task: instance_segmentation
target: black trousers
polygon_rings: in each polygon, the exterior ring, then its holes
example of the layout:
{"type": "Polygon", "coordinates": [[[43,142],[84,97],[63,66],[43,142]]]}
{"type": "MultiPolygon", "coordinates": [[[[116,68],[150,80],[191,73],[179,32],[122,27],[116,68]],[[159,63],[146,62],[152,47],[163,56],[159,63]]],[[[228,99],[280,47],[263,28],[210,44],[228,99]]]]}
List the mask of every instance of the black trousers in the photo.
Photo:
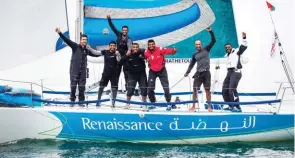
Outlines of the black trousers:
{"type": "Polygon", "coordinates": [[[102,77],[99,83],[98,100],[100,100],[104,89],[108,84],[110,80],[111,83],[112,97],[114,99],[115,99],[117,95],[118,84],[117,83],[116,77],[116,73],[113,73],[113,71],[108,71],[108,73],[104,73],[103,72],[102,77]]]}
{"type": "MultiPolygon", "coordinates": [[[[243,75],[239,72],[235,72],[235,71],[231,69],[229,70],[228,70],[226,78],[225,78],[223,83],[222,92],[223,98],[225,102],[239,102],[239,98],[238,94],[237,89],[238,84],[242,76],[243,75]]],[[[237,103],[236,105],[230,105],[228,106],[233,107],[235,106],[240,109],[240,107],[237,103]]]]}
{"type": "Polygon", "coordinates": [[[119,84],[119,80],[122,69],[123,66],[123,71],[125,80],[125,88],[127,91],[127,87],[128,75],[128,67],[127,69],[128,66],[126,64],[122,65],[124,66],[118,64],[116,72],[117,73],[116,80],[117,84],[119,84]]]}
{"type": "Polygon", "coordinates": [[[169,87],[169,83],[167,71],[165,67],[161,70],[162,71],[156,72],[152,71],[150,68],[149,72],[148,83],[147,93],[148,91],[148,96],[151,102],[156,102],[155,94],[154,89],[155,91],[156,78],[159,77],[160,81],[164,91],[164,95],[167,102],[170,102],[171,100],[171,96],[169,87]]]}
{"type": "Polygon", "coordinates": [[[141,71],[143,72],[129,72],[128,75],[128,81],[127,86],[128,84],[127,91],[127,96],[130,97],[134,95],[134,91],[137,83],[138,83],[140,88],[141,94],[143,96],[147,96],[147,76],[145,71],[141,71]]]}
{"type": "Polygon", "coordinates": [[[71,89],[70,98],[71,101],[75,101],[76,99],[76,92],[77,86],[78,84],[79,96],[79,101],[85,101],[85,92],[86,76],[86,68],[85,71],[80,71],[78,75],[70,75],[70,79],[71,85],[70,84],[71,89]]]}

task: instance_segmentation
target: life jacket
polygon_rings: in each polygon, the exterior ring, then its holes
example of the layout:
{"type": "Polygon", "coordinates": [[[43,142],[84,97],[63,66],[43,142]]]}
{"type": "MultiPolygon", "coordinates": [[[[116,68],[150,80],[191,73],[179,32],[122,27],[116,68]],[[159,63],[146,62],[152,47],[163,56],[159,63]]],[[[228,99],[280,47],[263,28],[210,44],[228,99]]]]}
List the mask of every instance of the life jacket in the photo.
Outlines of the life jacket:
{"type": "Polygon", "coordinates": [[[121,55],[125,55],[128,50],[128,44],[127,46],[128,40],[131,38],[127,36],[125,36],[127,37],[123,39],[122,34],[121,35],[117,37],[117,48],[121,55]]]}
{"type": "Polygon", "coordinates": [[[108,72],[113,73],[115,70],[116,72],[117,64],[117,58],[115,53],[111,53],[110,50],[103,50],[101,51],[103,56],[104,56],[104,73],[108,72]]]}
{"type": "Polygon", "coordinates": [[[140,53],[131,54],[128,58],[128,68],[130,72],[140,72],[145,71],[146,65],[145,67],[144,54],[140,52],[140,53]]]}
{"type": "Polygon", "coordinates": [[[82,47],[80,44],[74,51],[73,49],[72,58],[71,56],[70,73],[72,75],[76,75],[77,77],[81,70],[82,71],[86,71],[87,65],[87,55],[89,54],[89,50],[87,49],[85,48],[87,47],[82,47]]]}

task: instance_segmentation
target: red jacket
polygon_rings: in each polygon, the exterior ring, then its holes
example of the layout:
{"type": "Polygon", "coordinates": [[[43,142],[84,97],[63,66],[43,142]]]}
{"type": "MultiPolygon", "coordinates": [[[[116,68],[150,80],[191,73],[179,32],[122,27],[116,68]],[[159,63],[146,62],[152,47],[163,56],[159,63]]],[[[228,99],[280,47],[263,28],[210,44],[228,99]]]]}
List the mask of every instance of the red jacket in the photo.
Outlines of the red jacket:
{"type": "Polygon", "coordinates": [[[146,59],[147,59],[150,69],[156,72],[161,71],[165,64],[165,59],[164,55],[170,55],[175,54],[175,52],[173,48],[169,48],[155,47],[152,51],[148,49],[147,48],[144,54],[146,59]]]}

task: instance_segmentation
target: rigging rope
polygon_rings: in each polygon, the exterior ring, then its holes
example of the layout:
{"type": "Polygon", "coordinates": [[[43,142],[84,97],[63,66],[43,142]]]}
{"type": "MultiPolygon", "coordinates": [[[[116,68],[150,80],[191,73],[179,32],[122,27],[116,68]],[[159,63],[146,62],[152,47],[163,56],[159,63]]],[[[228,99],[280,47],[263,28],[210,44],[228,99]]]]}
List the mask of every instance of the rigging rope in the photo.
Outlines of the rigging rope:
{"type": "MultiPolygon", "coordinates": [[[[170,89],[169,87],[169,91],[182,81],[185,77],[182,77],[179,81],[174,84],[170,89]]],[[[162,96],[164,95],[161,96],[155,100],[160,100],[160,98],[164,97],[162,96]]]]}

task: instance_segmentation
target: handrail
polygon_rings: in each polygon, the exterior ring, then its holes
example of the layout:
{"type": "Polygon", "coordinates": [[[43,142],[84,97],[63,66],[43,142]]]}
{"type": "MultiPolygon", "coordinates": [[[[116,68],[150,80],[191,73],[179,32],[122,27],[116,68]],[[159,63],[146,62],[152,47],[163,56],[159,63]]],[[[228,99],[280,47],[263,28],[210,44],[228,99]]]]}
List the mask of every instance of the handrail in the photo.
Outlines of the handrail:
{"type": "MultiPolygon", "coordinates": [[[[70,92],[66,91],[52,91],[44,90],[43,93],[48,94],[64,94],[62,95],[66,94],[70,94],[70,92]]],[[[93,92],[84,92],[87,94],[97,94],[96,90],[95,92],[91,91],[93,92]]]]}
{"type": "Polygon", "coordinates": [[[248,105],[263,104],[278,103],[282,102],[281,101],[281,99],[276,99],[278,100],[268,100],[262,101],[246,102],[228,102],[212,101],[208,102],[207,100],[207,103],[215,104],[219,104],[232,105],[248,105]]]}
{"type": "Polygon", "coordinates": [[[34,84],[40,86],[42,86],[34,82],[24,81],[11,80],[5,79],[0,79],[0,81],[4,81],[13,82],[21,83],[34,84]]]}
{"type": "MultiPolygon", "coordinates": [[[[113,101],[138,105],[152,105],[156,106],[165,107],[168,105],[186,104],[191,103],[196,103],[199,101],[197,100],[193,100],[176,102],[172,102],[164,103],[166,102],[154,103],[147,102],[129,101],[121,99],[113,99],[113,101]]],[[[95,100],[89,101],[80,101],[76,102],[66,101],[53,101],[49,100],[37,99],[33,98],[32,100],[38,102],[48,103],[59,104],[80,104],[97,103],[110,101],[110,99],[95,100]]],[[[268,100],[264,101],[246,102],[224,102],[214,101],[208,102],[207,100],[207,103],[216,104],[220,104],[235,105],[237,104],[242,105],[246,105],[263,104],[278,103],[282,101],[279,99],[277,100],[268,100]]]]}
{"type": "MultiPolygon", "coordinates": [[[[174,95],[184,95],[193,94],[193,92],[172,92],[169,94],[174,95]]],[[[164,93],[162,92],[156,92],[155,95],[164,95],[164,93]]],[[[202,91],[198,91],[198,94],[202,94],[202,91]]]]}
{"type": "MultiPolygon", "coordinates": [[[[266,93],[256,93],[246,92],[248,93],[244,92],[238,93],[239,96],[276,96],[276,92],[266,93]]],[[[222,92],[211,92],[211,94],[220,95],[222,95],[222,92]]]]}
{"type": "MultiPolygon", "coordinates": [[[[276,92],[268,93],[249,93],[243,92],[245,93],[238,93],[240,97],[241,96],[276,96],[277,94],[276,92]]],[[[44,87],[43,86],[37,83],[33,82],[24,81],[10,80],[4,79],[0,79],[0,81],[8,81],[13,82],[26,83],[36,85],[42,87],[44,87]]],[[[70,92],[66,91],[50,91],[46,90],[41,92],[51,94],[70,94],[70,92]]],[[[172,92],[171,95],[186,95],[191,94],[194,92],[172,92]]],[[[211,94],[220,95],[222,95],[222,92],[218,92],[212,91],[211,94]]],[[[97,92],[96,92],[90,91],[92,92],[84,92],[87,94],[97,94],[97,92]]],[[[164,95],[164,93],[160,92],[156,92],[155,95],[164,95]]],[[[203,91],[198,91],[199,94],[203,93],[201,92],[203,91]]],[[[117,90],[120,91],[122,92],[122,90],[117,90]]]]}
{"type": "MultiPolygon", "coordinates": [[[[240,97],[241,96],[276,96],[276,92],[271,92],[273,93],[238,93],[240,97]]],[[[52,94],[70,94],[70,92],[66,91],[43,91],[43,93],[52,94]]],[[[188,95],[194,93],[192,92],[171,92],[171,95],[188,95]]],[[[92,91],[88,92],[84,92],[87,94],[95,94],[98,92],[96,91],[92,91]]],[[[211,94],[220,95],[222,95],[222,92],[211,92],[211,94]]],[[[156,92],[155,95],[164,95],[164,93],[162,92],[156,92]]],[[[199,94],[203,93],[201,92],[203,91],[198,91],[199,94]]],[[[117,90],[120,92],[122,92],[122,90],[117,90]]]]}
{"type": "MultiPolygon", "coordinates": [[[[43,91],[43,93],[48,94],[70,94],[70,92],[68,91],[45,91],[47,90],[43,91]]],[[[171,92],[171,95],[185,95],[192,94],[192,92],[171,92]]],[[[99,92],[95,91],[91,91],[87,92],[84,93],[88,94],[96,94],[99,92]]],[[[164,93],[160,92],[156,92],[155,95],[164,95],[164,93]]],[[[118,92],[123,92],[122,90],[118,90],[118,92]]],[[[203,92],[202,91],[198,91],[199,94],[203,92]]],[[[105,92],[107,92],[106,90],[105,92]]]]}
{"type": "Polygon", "coordinates": [[[80,101],[76,102],[66,101],[53,101],[49,100],[37,99],[33,99],[35,98],[31,99],[36,102],[50,103],[57,104],[82,104],[95,103],[106,102],[111,100],[109,99],[96,100],[86,101],[80,101]]]}
{"type": "Polygon", "coordinates": [[[118,101],[119,102],[132,104],[139,105],[150,105],[162,107],[166,107],[168,105],[186,104],[191,103],[196,103],[199,101],[197,100],[184,101],[176,102],[165,102],[167,103],[163,102],[154,103],[146,102],[130,101],[125,100],[121,99],[114,99],[114,101],[118,101]]]}

